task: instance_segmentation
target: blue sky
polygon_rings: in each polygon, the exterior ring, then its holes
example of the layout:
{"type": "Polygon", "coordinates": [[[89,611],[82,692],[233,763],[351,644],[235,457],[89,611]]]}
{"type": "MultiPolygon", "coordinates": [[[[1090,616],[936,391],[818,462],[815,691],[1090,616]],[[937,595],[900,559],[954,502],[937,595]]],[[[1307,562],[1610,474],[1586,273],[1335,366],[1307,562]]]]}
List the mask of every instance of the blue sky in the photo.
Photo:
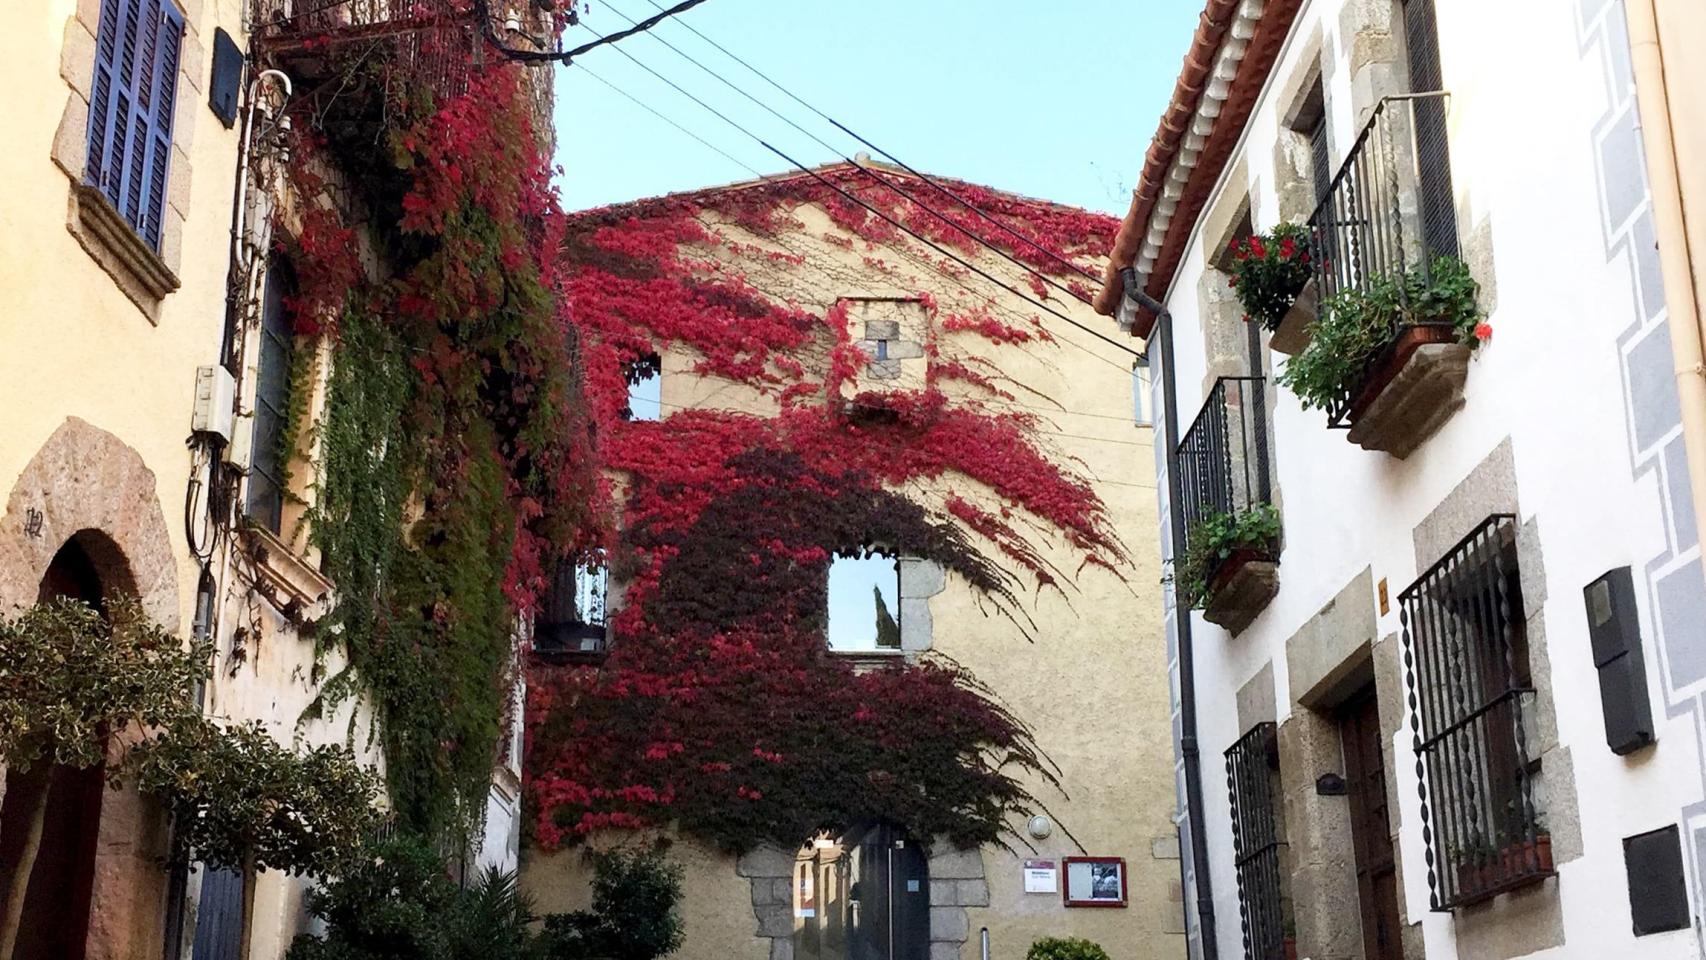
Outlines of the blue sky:
{"type": "MultiPolygon", "coordinates": [[[[1201,9],[1201,0],[871,0],[857,4],[763,0],[709,0],[680,17],[822,111],[919,170],[1111,213],[1121,214],[1201,9]]],[[[747,165],[768,174],[790,169],[785,162],[615,51],[605,47],[558,71],[556,119],[564,203],[573,209],[750,178],[752,172],[696,142],[594,79],[595,73],[747,165]]],[[[807,166],[840,157],[761,109],[647,35],[622,41],[621,48],[807,166]]],[[[655,32],[849,156],[864,148],[677,24],[666,21],[655,32]]],[[[592,0],[586,24],[607,35],[656,12],[649,0],[592,0]]],[[[585,29],[571,28],[564,41],[573,46],[594,38],[585,29]]]]}

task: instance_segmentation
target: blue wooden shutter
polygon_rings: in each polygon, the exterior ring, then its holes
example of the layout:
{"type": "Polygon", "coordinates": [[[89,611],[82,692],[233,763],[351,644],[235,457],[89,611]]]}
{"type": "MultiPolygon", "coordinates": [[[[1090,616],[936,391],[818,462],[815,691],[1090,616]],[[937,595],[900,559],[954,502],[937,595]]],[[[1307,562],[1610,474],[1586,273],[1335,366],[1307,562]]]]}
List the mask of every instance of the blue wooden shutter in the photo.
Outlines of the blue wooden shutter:
{"type": "Polygon", "coordinates": [[[183,21],[171,0],[103,0],[99,29],[90,110],[87,181],[98,188],[151,247],[159,248],[168,179],[172,124],[183,21]]]}

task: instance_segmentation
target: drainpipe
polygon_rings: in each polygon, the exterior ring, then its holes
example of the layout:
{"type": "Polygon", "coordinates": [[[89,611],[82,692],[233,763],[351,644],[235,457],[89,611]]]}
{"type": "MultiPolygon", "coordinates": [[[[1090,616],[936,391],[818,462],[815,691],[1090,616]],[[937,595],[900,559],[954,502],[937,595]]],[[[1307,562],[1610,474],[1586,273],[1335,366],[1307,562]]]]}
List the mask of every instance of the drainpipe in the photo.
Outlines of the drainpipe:
{"type": "MultiPolygon", "coordinates": [[[[1179,604],[1175,580],[1175,628],[1177,633],[1180,686],[1180,754],[1184,767],[1187,815],[1190,826],[1191,861],[1194,869],[1202,960],[1218,960],[1213,894],[1207,854],[1200,755],[1197,740],[1193,641],[1190,611],[1179,604]]],[[[1121,271],[1125,296],[1157,316],[1153,335],[1159,335],[1163,379],[1164,435],[1170,528],[1174,555],[1178,555],[1185,538],[1184,518],[1177,506],[1182,502],[1177,451],[1179,436],[1171,315],[1165,306],[1142,290],[1130,266],[1121,271]]]]}
{"type": "Polygon", "coordinates": [[[1655,0],[1624,0],[1625,9],[1653,207],[1653,217],[1662,274],[1694,513],[1697,520],[1706,521],[1706,330],[1695,288],[1695,275],[1675,140],[1655,0]]]}

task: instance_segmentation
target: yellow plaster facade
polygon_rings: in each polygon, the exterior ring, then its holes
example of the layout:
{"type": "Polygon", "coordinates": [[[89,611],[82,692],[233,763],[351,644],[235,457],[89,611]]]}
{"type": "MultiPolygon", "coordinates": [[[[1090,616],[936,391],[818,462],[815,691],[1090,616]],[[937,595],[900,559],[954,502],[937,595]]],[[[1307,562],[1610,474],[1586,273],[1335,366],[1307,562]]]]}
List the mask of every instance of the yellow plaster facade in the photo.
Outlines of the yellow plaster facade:
{"type": "MultiPolygon", "coordinates": [[[[13,93],[6,108],[7,145],[0,156],[0,345],[0,599],[7,615],[35,601],[42,573],[60,546],[81,534],[118,547],[101,562],[103,590],[137,590],[156,619],[185,636],[193,628],[200,568],[186,535],[185,501],[196,467],[189,444],[198,367],[220,362],[241,122],[228,129],[208,106],[214,33],[222,28],[243,48],[247,41],[241,0],[171,0],[184,20],[162,238],[157,256],[136,236],[114,238],[88,208],[97,202],[80,189],[87,160],[88,104],[102,0],[46,0],[28,5],[0,37],[0,79],[13,93]]],[[[261,720],[280,740],[343,741],[350,730],[350,706],[320,722],[298,722],[315,694],[314,641],[298,634],[262,589],[263,569],[314,586],[313,560],[287,516],[285,531],[295,546],[258,564],[253,540],[229,539],[210,565],[218,580],[216,660],[206,703],[209,714],[236,721],[261,720]]],[[[92,960],[161,958],[167,922],[167,878],[153,859],[165,853],[165,829],[159,811],[129,790],[108,794],[103,804],[87,954],[92,960]]],[[[302,880],[264,872],[256,879],[251,958],[279,958],[305,923],[302,880]]],[[[184,957],[193,937],[199,872],[188,880],[184,957]]],[[[239,364],[247,371],[239,411],[251,410],[255,359],[252,348],[239,364]]],[[[308,493],[307,459],[299,459],[294,485],[308,493]]],[[[240,412],[233,430],[249,432],[252,421],[240,412]]],[[[342,666],[334,655],[322,663],[331,672],[342,666]]],[[[352,744],[362,752],[372,741],[362,735],[352,744]]]]}
{"type": "MultiPolygon", "coordinates": [[[[996,956],[1018,956],[1043,936],[1082,936],[1101,943],[1115,960],[1175,957],[1184,951],[1176,836],[1167,662],[1160,613],[1154,453],[1150,428],[1134,418],[1133,357],[1038,309],[1013,290],[1032,295],[1024,274],[991,253],[972,261],[1013,288],[1005,291],[901,244],[870,246],[836,226],[820,208],[806,205],[793,211],[800,224],[773,238],[753,234],[728,221],[715,226],[742,254],[716,254],[768,298],[823,315],[841,298],[907,298],[927,291],[939,303],[934,340],[943,360],[982,357],[998,367],[1015,399],[1005,407],[1038,415],[1040,445],[1092,482],[1133,560],[1118,576],[1092,567],[1078,572],[1073,552],[1038,535],[1043,554],[1071,583],[1064,592],[1026,588],[1026,611],[1038,626],[1036,642],[980,604],[977,593],[950,574],[946,589],[929,598],[929,648],[962,662],[1034,730],[1038,745],[1059,767],[1064,794],[1042,783],[1028,784],[1056,822],[1053,833],[1032,851],[983,848],[980,859],[988,906],[966,906],[964,940],[935,942],[931,957],[977,957],[979,929],[988,927],[996,956]],[[1060,894],[1024,894],[1021,860],[1085,855],[1124,857],[1131,905],[1125,909],[1065,908],[1060,894]],[[943,332],[939,319],[987,304],[996,319],[1026,328],[1037,317],[1055,342],[997,346],[975,334],[943,332]],[[804,257],[802,266],[779,266],[754,250],[804,257]]],[[[740,960],[792,956],[759,935],[747,865],[679,838],[669,853],[686,868],[682,957],[740,960]]],[[[675,351],[662,356],[662,416],[697,407],[765,414],[776,411],[776,401],[740,384],[695,374],[696,355],[675,351]]],[[[589,873],[578,851],[545,854],[523,851],[522,882],[544,912],[585,906],[589,873]]],[[[1051,288],[1049,306],[1093,327],[1092,309],[1051,288]]],[[[828,344],[794,355],[809,371],[826,369],[828,344]]],[[[974,500],[969,482],[955,477],[954,489],[974,500]]],[[[861,388],[884,389],[884,381],[861,380],[861,388]]],[[[950,399],[969,388],[948,381],[950,399]]],[[[628,837],[599,837],[597,845],[621,843],[628,837]]],[[[930,490],[915,491],[929,504],[930,490]]]]}

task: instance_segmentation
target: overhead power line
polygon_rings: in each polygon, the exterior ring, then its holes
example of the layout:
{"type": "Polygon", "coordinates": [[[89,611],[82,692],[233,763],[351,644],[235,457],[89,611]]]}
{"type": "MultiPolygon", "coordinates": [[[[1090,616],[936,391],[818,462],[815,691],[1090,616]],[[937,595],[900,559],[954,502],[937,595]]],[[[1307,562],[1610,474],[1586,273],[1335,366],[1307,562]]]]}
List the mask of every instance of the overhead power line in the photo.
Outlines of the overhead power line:
{"type": "MultiPolygon", "coordinates": [[[[1052,250],[986,212],[930,176],[919,171],[797,95],[764,72],[685,21],[679,21],[681,26],[797,103],[905,171],[966,208],[982,219],[1057,263],[1092,280],[1100,282],[1102,278],[1091,271],[1062,257],[1052,250]]],[[[646,0],[649,4],[660,11],[665,9],[654,0],[646,0]]],[[[661,35],[654,34],[654,38],[667,44],[661,35]]],[[[623,18],[633,21],[617,11],[623,18]]]]}
{"type": "MultiPolygon", "coordinates": [[[[962,257],[920,234],[902,222],[796,160],[724,113],[645,63],[622,47],[613,45],[612,49],[778,157],[800,172],[814,179],[846,200],[859,206],[895,228],[989,282],[1087,334],[1127,354],[1141,356],[1138,350],[1111,338],[1015,288],[962,257]]],[[[580,26],[597,36],[602,36],[583,22],[580,26]]]]}
{"type": "Polygon", "coordinates": [[[617,32],[566,51],[528,50],[510,47],[499,39],[493,26],[485,0],[476,0],[476,12],[482,33],[489,44],[507,59],[523,62],[545,62],[554,61],[568,64],[574,58],[594,49],[618,42],[631,36],[648,31],[657,24],[701,4],[706,0],[684,0],[667,9],[659,7],[660,13],[632,25],[629,29],[617,32]]]}
{"type": "MultiPolygon", "coordinates": [[[[631,93],[581,64],[575,64],[579,70],[689,138],[741,168],[757,179],[767,181],[783,179],[774,175],[762,172],[717,146],[684,125],[638,98],[631,93]]],[[[1122,371],[1128,369],[1070,338],[1058,338],[1058,342],[1079,351],[1092,359],[1122,371]]],[[[808,258],[808,252],[794,246],[780,236],[773,240],[785,250],[803,258],[808,258]]],[[[1014,308],[996,303],[996,309],[1015,317],[1021,316],[1014,308]]],[[[929,266],[927,262],[910,253],[902,254],[922,268],[929,266]]],[[[1050,408],[1034,408],[1048,412],[1057,412],[1050,408]]]]}
{"type": "MultiPolygon", "coordinates": [[[[914,205],[1027,273],[1032,274],[1069,296],[1087,304],[1092,302],[1089,297],[1026,264],[1001,247],[926,203],[918,197],[880,174],[865,167],[822,138],[678,47],[659,34],[653,34],[652,38],[718,81],[841,159],[879,186],[899,195],[914,205]]],[[[937,186],[939,190],[988,221],[1067,266],[1075,273],[1089,274],[980,210],[944,187],[937,186]]],[[[809,105],[804,105],[862,143],[867,142],[843,126],[809,105]]],[[[930,178],[903,164],[898,164],[918,179],[933,183],[930,178]]],[[[636,21],[607,3],[607,8],[630,24],[636,21]]]]}

